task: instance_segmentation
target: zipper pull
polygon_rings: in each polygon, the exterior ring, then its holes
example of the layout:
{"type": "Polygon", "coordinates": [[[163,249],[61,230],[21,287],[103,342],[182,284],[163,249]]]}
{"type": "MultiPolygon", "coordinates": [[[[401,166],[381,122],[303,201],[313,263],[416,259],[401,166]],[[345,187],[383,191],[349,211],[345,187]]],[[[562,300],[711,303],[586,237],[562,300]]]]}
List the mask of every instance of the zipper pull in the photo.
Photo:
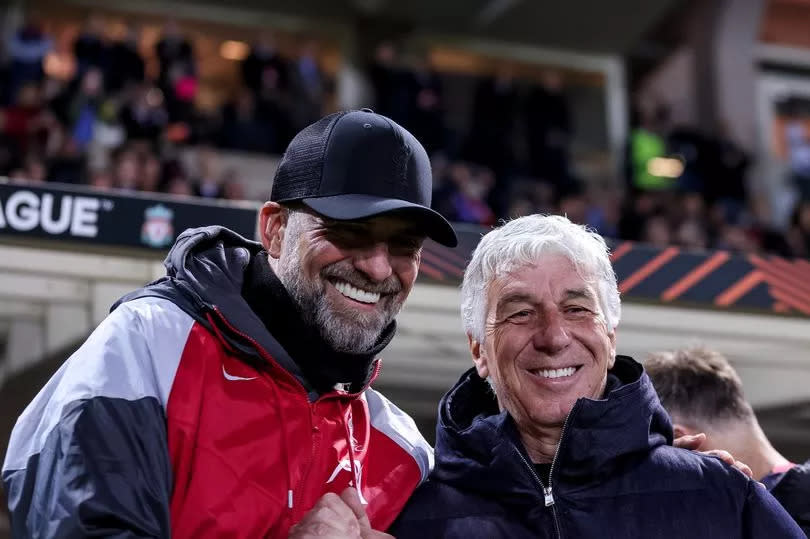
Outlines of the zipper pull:
{"type": "Polygon", "coordinates": [[[550,486],[548,487],[544,487],[544,496],[545,506],[548,507],[554,505],[554,499],[552,493],[551,487],[550,486]]]}

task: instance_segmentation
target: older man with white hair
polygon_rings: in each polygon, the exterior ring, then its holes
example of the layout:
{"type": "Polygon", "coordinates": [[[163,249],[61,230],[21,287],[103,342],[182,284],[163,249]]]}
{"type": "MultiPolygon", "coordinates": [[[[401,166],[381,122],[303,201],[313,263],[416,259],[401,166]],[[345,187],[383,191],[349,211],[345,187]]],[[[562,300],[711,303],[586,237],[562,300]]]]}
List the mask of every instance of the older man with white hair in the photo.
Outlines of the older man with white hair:
{"type": "Polygon", "coordinates": [[[673,427],[641,365],[628,357],[616,355],[616,330],[620,317],[619,292],[604,239],[563,217],[534,215],[516,219],[486,234],[476,249],[464,277],[461,309],[474,365],[440,402],[435,468],[428,481],[419,488],[391,530],[399,539],[502,537],[633,538],[801,538],[805,536],[761,485],[716,458],[672,447],[673,427]]]}

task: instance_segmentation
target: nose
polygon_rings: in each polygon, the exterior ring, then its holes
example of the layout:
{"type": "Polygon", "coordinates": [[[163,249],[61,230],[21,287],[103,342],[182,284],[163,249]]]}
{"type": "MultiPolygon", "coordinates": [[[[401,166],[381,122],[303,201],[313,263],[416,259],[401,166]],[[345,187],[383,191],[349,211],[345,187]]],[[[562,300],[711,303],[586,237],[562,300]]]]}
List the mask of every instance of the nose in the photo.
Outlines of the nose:
{"type": "Polygon", "coordinates": [[[387,244],[380,242],[366,249],[364,249],[356,254],[353,259],[353,264],[355,268],[363,273],[370,279],[377,282],[382,282],[394,273],[387,244]]]}
{"type": "Polygon", "coordinates": [[[540,321],[540,327],[538,327],[533,337],[533,343],[536,349],[543,351],[549,354],[554,354],[559,352],[566,348],[571,342],[571,337],[566,329],[561,314],[553,310],[552,312],[546,313],[540,321]]]}

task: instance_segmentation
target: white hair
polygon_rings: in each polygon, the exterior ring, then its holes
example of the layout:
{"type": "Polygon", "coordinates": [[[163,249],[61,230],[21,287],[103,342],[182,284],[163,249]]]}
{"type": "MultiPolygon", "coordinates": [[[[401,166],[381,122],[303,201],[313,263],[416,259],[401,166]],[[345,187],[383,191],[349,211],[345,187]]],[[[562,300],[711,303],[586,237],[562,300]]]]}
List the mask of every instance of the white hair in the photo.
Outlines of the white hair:
{"type": "Polygon", "coordinates": [[[613,331],[620,321],[621,307],[616,277],[609,258],[609,250],[603,238],[586,227],[574,223],[562,216],[537,214],[517,218],[485,234],[473,253],[472,258],[465,271],[461,294],[461,313],[465,332],[480,343],[484,341],[486,320],[488,289],[494,280],[510,272],[525,266],[536,264],[542,255],[551,253],[565,255],[574,265],[579,275],[586,281],[594,285],[602,317],[609,331],[613,331]]]}

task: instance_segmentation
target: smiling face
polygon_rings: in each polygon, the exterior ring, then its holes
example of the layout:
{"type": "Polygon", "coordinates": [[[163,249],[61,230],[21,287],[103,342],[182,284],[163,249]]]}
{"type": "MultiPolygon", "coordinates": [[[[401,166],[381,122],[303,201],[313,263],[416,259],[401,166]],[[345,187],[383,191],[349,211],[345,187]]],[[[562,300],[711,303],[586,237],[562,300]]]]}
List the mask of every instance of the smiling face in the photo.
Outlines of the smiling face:
{"type": "Polygon", "coordinates": [[[319,328],[322,336],[336,351],[362,352],[370,349],[399,311],[412,288],[416,277],[424,235],[404,217],[383,216],[357,221],[334,221],[310,212],[298,211],[287,216],[286,211],[265,217],[263,209],[264,242],[278,276],[308,322],[319,328]]]}
{"type": "Polygon", "coordinates": [[[600,399],[604,392],[607,371],[615,362],[615,331],[608,331],[594,285],[584,280],[568,257],[558,254],[544,254],[535,265],[524,266],[498,278],[488,288],[486,324],[484,344],[470,339],[471,349],[478,373],[483,378],[489,377],[495,387],[500,407],[508,411],[522,432],[545,428],[561,427],[577,400],[582,397],[600,399]]]}

